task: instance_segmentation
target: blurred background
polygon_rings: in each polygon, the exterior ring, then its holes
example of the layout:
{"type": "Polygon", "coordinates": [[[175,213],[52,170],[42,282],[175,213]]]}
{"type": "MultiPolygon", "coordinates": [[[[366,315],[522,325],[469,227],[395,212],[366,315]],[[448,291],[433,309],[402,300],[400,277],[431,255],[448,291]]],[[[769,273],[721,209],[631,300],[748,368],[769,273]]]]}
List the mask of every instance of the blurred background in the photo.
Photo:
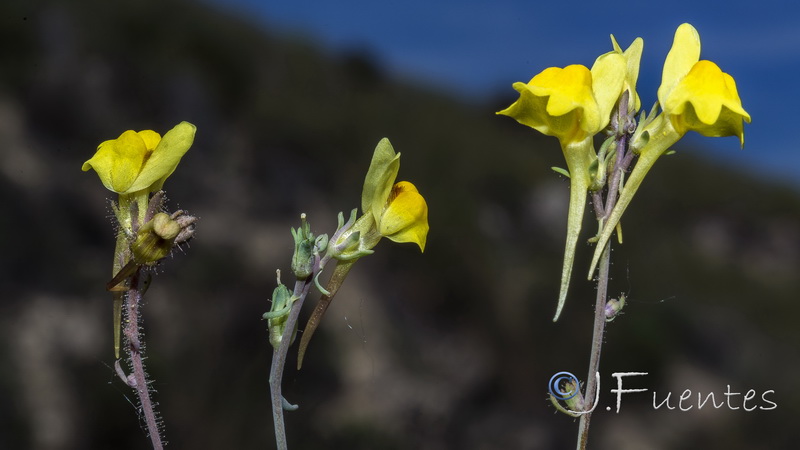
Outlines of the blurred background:
{"type": "MultiPolygon", "coordinates": [[[[794,419],[800,414],[798,300],[800,289],[800,159],[791,130],[800,93],[792,78],[800,67],[799,14],[768,2],[752,3],[672,2],[671,7],[510,2],[301,2],[146,0],[14,0],[0,4],[0,194],[5,210],[0,216],[0,449],[144,449],[150,446],[137,414],[133,392],[114,375],[110,296],[103,288],[111,276],[114,231],[107,192],[94,174],[79,171],[99,143],[128,129],[166,131],[184,119],[199,127],[194,145],[165,185],[172,209],[184,208],[201,219],[190,247],[159,266],[143,307],[147,363],[169,444],[175,448],[275,448],[267,382],[271,353],[262,313],[268,310],[276,268],[288,272],[292,249],[290,230],[305,211],[315,233],[333,233],[338,212],[359,207],[361,184],[376,143],[386,136],[403,155],[399,179],[412,180],[429,202],[431,230],[424,255],[414,246],[380,242],[376,253],[355,266],[312,341],[302,371],[294,370],[294,349],[284,376],[284,395],[301,409],[286,415],[289,448],[416,449],[574,449],[577,421],[556,412],[546,400],[548,379],[561,370],[586,378],[594,298],[593,284],[583,279],[593,247],[580,246],[569,300],[560,322],[553,324],[563,248],[569,183],[548,168],[564,164],[556,141],[494,114],[517,99],[511,86],[550,66],[586,64],[610,49],[609,32],[625,47],[638,35],[646,40],[639,91],[645,105],[652,104],[675,27],[686,20],[698,27],[704,54],[736,78],[743,103],[755,122],[745,127],[746,150],[733,138],[713,139],[690,135],[655,167],[624,218],[625,244],[614,249],[610,292],[629,296],[625,314],[608,326],[601,366],[600,405],[592,420],[591,449],[793,448],[794,419]],[[685,389],[722,399],[729,388],[731,406],[740,407],[746,391],[757,393],[749,406],[769,408],[762,392],[777,409],[653,409],[653,392],[661,402],[671,391],[673,408],[685,389]],[[649,389],[647,393],[625,395],[616,414],[613,372],[648,372],[624,387],[649,389]]],[[[596,226],[586,220],[586,239],[596,226]]]]}

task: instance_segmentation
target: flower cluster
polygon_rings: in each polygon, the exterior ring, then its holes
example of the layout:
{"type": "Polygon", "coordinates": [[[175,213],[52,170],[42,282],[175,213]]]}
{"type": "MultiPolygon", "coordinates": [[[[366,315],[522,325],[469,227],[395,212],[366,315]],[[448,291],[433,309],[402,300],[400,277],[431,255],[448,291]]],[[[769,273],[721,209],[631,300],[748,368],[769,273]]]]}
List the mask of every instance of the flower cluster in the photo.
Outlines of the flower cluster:
{"type": "MultiPolygon", "coordinates": [[[[581,65],[573,65],[563,68],[551,67],[534,76],[528,83],[515,82],[513,86],[520,94],[519,99],[499,114],[506,115],[544,134],[557,137],[565,157],[571,186],[567,238],[558,306],[554,320],[558,319],[564,304],[571,275],[576,245],[580,231],[588,192],[603,189],[607,161],[597,156],[592,137],[605,129],[625,98],[625,114],[632,117],[640,108],[640,100],[636,88],[643,43],[639,37],[624,52],[611,35],[614,50],[598,57],[591,69],[581,65]]],[[[622,191],[618,202],[601,228],[590,274],[590,278],[604,248],[644,177],[657,159],[687,132],[692,130],[706,136],[738,136],[743,145],[743,120],[750,123],[750,116],[742,107],[733,78],[712,62],[699,60],[700,42],[698,32],[690,24],[683,24],[677,29],[674,42],[665,62],[658,97],[661,113],[650,117],[643,116],[631,139],[630,148],[639,158],[622,191]]]]}

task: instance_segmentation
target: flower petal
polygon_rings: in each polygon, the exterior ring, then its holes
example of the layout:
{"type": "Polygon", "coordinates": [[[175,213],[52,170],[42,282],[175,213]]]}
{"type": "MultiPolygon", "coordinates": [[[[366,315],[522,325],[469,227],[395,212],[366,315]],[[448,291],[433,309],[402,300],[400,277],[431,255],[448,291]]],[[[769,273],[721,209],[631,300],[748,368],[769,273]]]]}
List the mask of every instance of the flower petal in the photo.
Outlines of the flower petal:
{"type": "Polygon", "coordinates": [[[636,86],[640,69],[640,63],[643,50],[643,42],[642,38],[638,37],[634,40],[628,48],[623,52],[613,35],[611,35],[612,44],[616,52],[624,56],[626,63],[626,73],[623,87],[623,91],[629,91],[629,110],[634,111],[639,111],[641,104],[640,99],[636,90],[636,86]]]}
{"type": "Polygon", "coordinates": [[[677,84],[692,68],[699,60],[701,48],[700,38],[698,33],[694,27],[688,23],[684,23],[678,27],[675,34],[673,44],[666,58],[662,74],[662,82],[658,90],[658,98],[662,108],[669,94],[677,84]]]}
{"type": "Polygon", "coordinates": [[[428,220],[428,208],[425,200],[418,192],[416,188],[412,183],[403,181],[393,185],[388,204],[381,217],[378,229],[380,234],[396,242],[415,242],[423,252],[424,250],[429,229],[428,220]]]}
{"type": "Polygon", "coordinates": [[[547,113],[553,116],[560,116],[579,108],[583,108],[595,102],[592,96],[592,74],[584,65],[571,65],[564,68],[549,68],[533,78],[528,85],[534,94],[541,96],[550,96],[547,105],[547,113]]]}
{"type": "Polygon", "coordinates": [[[141,136],[133,130],[127,130],[119,138],[101,143],[93,157],[84,163],[82,170],[87,171],[91,168],[95,170],[106,188],[117,193],[125,193],[133,183],[138,175],[144,161],[147,151],[145,143],[141,136]]]}
{"type": "Polygon", "coordinates": [[[669,115],[677,132],[684,133],[689,130],[694,130],[705,136],[716,137],[733,135],[738,136],[743,146],[743,119],[749,123],[751,119],[749,114],[743,109],[734,80],[731,76],[725,73],[713,62],[704,60],[696,63],[689,72],[676,86],[665,100],[663,108],[669,115]]]}
{"type": "Polygon", "coordinates": [[[142,130],[137,133],[143,140],[148,151],[151,152],[155,149],[161,140],[161,135],[155,131],[149,130],[142,130]]]}
{"type": "MultiPolygon", "coordinates": [[[[195,126],[187,122],[182,122],[167,132],[157,144],[151,155],[145,162],[138,177],[125,192],[126,193],[147,189],[151,192],[158,190],[162,187],[165,180],[174,172],[182,157],[192,145],[196,130],[195,126]]],[[[153,135],[148,135],[148,139],[151,143],[153,135]]]]}
{"type": "Polygon", "coordinates": [[[552,117],[547,112],[547,104],[550,96],[537,96],[527,83],[515,82],[512,87],[520,93],[520,98],[506,109],[496,113],[506,115],[513,118],[522,124],[530,127],[544,134],[561,138],[575,134],[579,130],[577,113],[573,111],[562,116],[552,117]]]}
{"type": "Polygon", "coordinates": [[[598,123],[590,124],[587,120],[581,127],[591,135],[596,134],[608,125],[612,111],[620,97],[626,77],[627,65],[624,56],[615,52],[609,52],[597,58],[591,70],[591,85],[594,98],[598,108],[598,123]]]}
{"type": "Polygon", "coordinates": [[[601,119],[592,90],[592,73],[583,65],[571,65],[564,68],[551,67],[536,75],[526,84],[520,82],[514,83],[513,87],[520,93],[520,98],[508,108],[497,113],[508,116],[547,135],[558,137],[561,142],[578,141],[583,139],[587,131],[592,135],[600,130],[601,119]]]}
{"type": "Polygon", "coordinates": [[[399,162],[400,154],[395,152],[391,144],[388,139],[383,138],[376,147],[367,175],[366,175],[362,192],[362,210],[364,214],[371,212],[376,221],[380,216],[386,204],[399,170],[399,162]]]}

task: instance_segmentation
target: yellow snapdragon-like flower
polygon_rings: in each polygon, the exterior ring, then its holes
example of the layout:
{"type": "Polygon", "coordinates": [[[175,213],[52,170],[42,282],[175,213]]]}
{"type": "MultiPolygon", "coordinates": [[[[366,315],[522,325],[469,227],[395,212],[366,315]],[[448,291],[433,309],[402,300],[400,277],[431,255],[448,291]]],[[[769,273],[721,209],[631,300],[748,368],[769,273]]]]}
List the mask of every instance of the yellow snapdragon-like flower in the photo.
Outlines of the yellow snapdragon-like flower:
{"type": "Polygon", "coordinates": [[[599,108],[592,92],[592,78],[590,70],[582,65],[571,65],[564,68],[551,67],[536,75],[528,83],[516,82],[512,87],[519,92],[520,98],[508,108],[498,113],[514,118],[519,122],[545,134],[557,137],[561,142],[580,141],[589,132],[596,131],[601,123],[599,108]]]}
{"type": "Polygon", "coordinates": [[[665,115],[669,117],[670,123],[677,134],[681,136],[691,129],[703,135],[712,137],[731,136],[739,137],[741,145],[744,145],[743,121],[751,122],[750,115],[743,109],[734,80],[731,76],[724,72],[713,62],[699,59],[701,46],[699,35],[692,25],[684,23],[677,29],[672,47],[666,59],[662,75],[662,82],[658,92],[658,98],[665,115]]]}
{"type": "Polygon", "coordinates": [[[557,137],[563,145],[572,142],[579,142],[601,131],[609,122],[610,114],[620,95],[625,76],[626,61],[622,55],[612,52],[598,58],[591,70],[582,65],[571,65],[564,68],[551,67],[533,77],[528,83],[517,82],[512,85],[520,94],[520,98],[508,108],[497,113],[512,117],[522,124],[529,126],[544,134],[557,137]]]}
{"type": "Polygon", "coordinates": [[[715,63],[705,60],[700,60],[692,68],[666,96],[662,103],[665,113],[669,115],[672,125],[680,135],[692,130],[709,137],[737,136],[744,146],[743,120],[749,123],[751,119],[749,114],[742,107],[734,79],[728,74],[723,72],[715,63]]]}
{"type": "Polygon", "coordinates": [[[633,98],[639,99],[634,93],[641,51],[641,40],[637,40],[625,53],[615,45],[615,50],[599,56],[591,69],[581,65],[571,65],[564,68],[549,68],[535,76],[527,83],[516,82],[513,86],[520,94],[520,98],[508,108],[496,114],[508,115],[521,123],[548,135],[558,137],[566,161],[570,179],[570,202],[567,226],[568,230],[558,305],[554,321],[559,317],[565,302],[573,265],[575,251],[581,229],[588,191],[593,179],[592,168],[597,162],[592,137],[607,127],[613,110],[624,90],[632,90],[633,98]]]}
{"type": "Polygon", "coordinates": [[[160,190],[166,180],[174,171],[183,156],[193,143],[196,127],[188,122],[182,122],[162,136],[151,130],[137,132],[130,130],[124,132],[116,139],[106,141],[100,144],[94,156],[83,164],[82,171],[94,169],[107,189],[120,194],[128,194],[145,190],[149,193],[160,190]]]}
{"type": "Polygon", "coordinates": [[[426,202],[412,183],[404,181],[395,183],[386,201],[386,205],[377,221],[377,226],[379,234],[395,242],[409,242],[416,243],[422,252],[424,250],[429,227],[427,218],[428,210],[426,202]]]}
{"type": "MultiPolygon", "coordinates": [[[[374,153],[362,190],[362,210],[365,216],[370,214],[374,222],[374,230],[382,237],[386,237],[395,242],[414,242],[424,251],[428,230],[428,210],[426,202],[412,183],[405,181],[395,183],[399,168],[400,153],[395,153],[388,139],[383,138],[379,143],[374,153]]],[[[359,229],[364,234],[369,234],[369,230],[359,229]]]]}
{"type": "Polygon", "coordinates": [[[662,74],[662,82],[658,90],[658,98],[663,112],[654,118],[648,118],[645,125],[634,134],[631,147],[640,157],[627,179],[617,204],[608,219],[598,241],[589,273],[590,280],[599,259],[601,252],[646,175],[658,159],[662,155],[687,132],[692,130],[708,137],[737,136],[743,147],[744,143],[743,121],[750,123],[750,115],[744,110],[733,78],[724,72],[713,62],[699,59],[701,46],[699,35],[692,25],[685,23],[677,28],[672,46],[666,58],[662,74]]]}
{"type": "MultiPolygon", "coordinates": [[[[124,132],[116,139],[105,141],[100,144],[92,158],[86,161],[82,167],[83,172],[94,168],[104,186],[109,190],[119,194],[119,201],[113,207],[119,226],[114,260],[112,266],[112,275],[116,278],[131,259],[129,238],[133,232],[132,225],[133,221],[131,205],[136,203],[138,214],[137,220],[142,223],[145,217],[150,194],[161,189],[166,179],[173,173],[181,159],[193,143],[196,127],[188,122],[182,122],[162,136],[151,130],[136,131],[130,130],[124,132]]],[[[114,291],[114,339],[115,355],[119,357],[120,343],[122,292],[114,291]]]]}
{"type": "Polygon", "coordinates": [[[428,220],[428,208],[425,200],[412,183],[405,181],[395,183],[399,168],[400,154],[395,152],[388,139],[383,138],[377,145],[363,185],[361,202],[363,214],[353,224],[334,236],[330,245],[333,250],[333,257],[341,261],[354,260],[371,253],[380,240],[385,237],[399,243],[409,242],[417,244],[422,252],[425,247],[429,229],[428,220]]]}
{"type": "Polygon", "coordinates": [[[417,244],[422,252],[425,247],[429,228],[427,203],[412,183],[405,181],[395,183],[399,168],[400,154],[395,152],[389,140],[384,137],[376,147],[363,186],[361,203],[363,215],[341,234],[337,233],[328,245],[329,251],[332,247],[335,251],[334,258],[339,260],[322,296],[311,315],[304,329],[298,351],[298,369],[300,369],[309,342],[332,300],[355,262],[361,257],[371,253],[380,240],[385,237],[395,242],[403,243],[408,242],[417,244]]]}

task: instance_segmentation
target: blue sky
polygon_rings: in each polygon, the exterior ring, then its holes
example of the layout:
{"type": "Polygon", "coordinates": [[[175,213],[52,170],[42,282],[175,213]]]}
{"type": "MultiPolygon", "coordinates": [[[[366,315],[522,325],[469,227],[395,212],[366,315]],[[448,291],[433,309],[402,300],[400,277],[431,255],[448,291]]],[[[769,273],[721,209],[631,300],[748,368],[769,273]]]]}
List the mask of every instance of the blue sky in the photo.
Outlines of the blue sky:
{"type": "Polygon", "coordinates": [[[800,128],[792,122],[799,117],[800,97],[800,8],[789,2],[773,0],[749,1],[673,0],[669,2],[624,1],[590,2],[582,0],[546,2],[525,1],[405,0],[400,2],[340,0],[333,1],[215,0],[219,4],[246,15],[276,32],[304,35],[333,52],[355,48],[367,51],[385,68],[399,77],[411,78],[470,100],[482,100],[510,90],[513,81],[526,81],[546,67],[578,63],[590,66],[598,55],[611,49],[609,34],[613,33],[624,48],[638,35],[645,41],[638,91],[648,109],[654,103],[662,66],[676,27],[685,21],[693,24],[699,31],[703,45],[701,59],[710,59],[735,78],[745,109],[752,115],[753,123],[745,126],[745,149],[740,151],[736,137],[710,139],[691,133],[683,140],[709,149],[703,154],[772,178],[780,178],[800,187],[800,143],[792,133],[800,128]]]}

